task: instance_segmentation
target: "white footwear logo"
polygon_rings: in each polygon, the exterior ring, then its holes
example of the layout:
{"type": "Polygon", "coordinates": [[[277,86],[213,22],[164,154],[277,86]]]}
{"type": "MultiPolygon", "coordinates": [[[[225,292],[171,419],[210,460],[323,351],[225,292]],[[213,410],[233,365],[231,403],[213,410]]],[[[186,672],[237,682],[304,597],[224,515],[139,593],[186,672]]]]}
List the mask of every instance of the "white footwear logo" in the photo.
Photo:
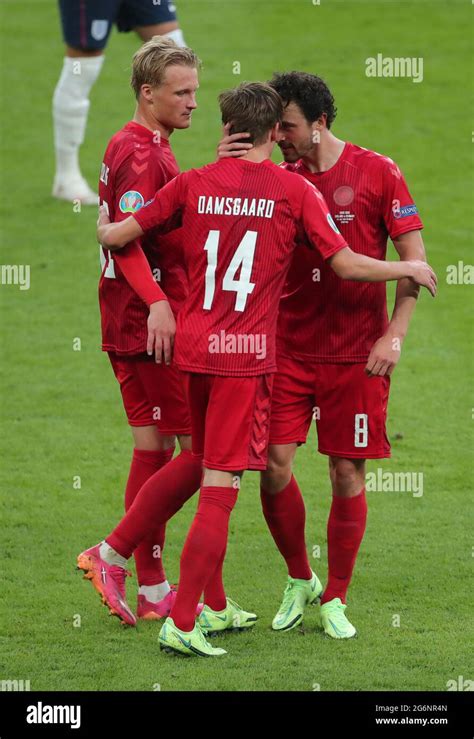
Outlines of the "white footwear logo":
{"type": "Polygon", "coordinates": [[[105,567],[102,567],[101,572],[102,581],[105,585],[106,583],[106,571],[105,567]]]}
{"type": "Polygon", "coordinates": [[[72,730],[81,727],[81,705],[71,706],[60,706],[44,705],[41,701],[36,705],[29,705],[27,708],[26,722],[30,724],[69,724],[72,730]]]}

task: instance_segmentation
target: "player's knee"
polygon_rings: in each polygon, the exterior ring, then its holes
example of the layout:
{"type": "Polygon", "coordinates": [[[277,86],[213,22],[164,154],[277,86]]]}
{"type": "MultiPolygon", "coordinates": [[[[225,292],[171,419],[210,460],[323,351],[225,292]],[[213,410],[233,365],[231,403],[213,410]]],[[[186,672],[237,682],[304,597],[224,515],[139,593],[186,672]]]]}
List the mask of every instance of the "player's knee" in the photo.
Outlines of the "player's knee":
{"type": "Polygon", "coordinates": [[[361,460],[330,457],[329,462],[330,475],[333,491],[337,494],[343,495],[357,491],[363,487],[365,474],[365,460],[361,460]]]}
{"type": "Polygon", "coordinates": [[[131,427],[135,448],[145,451],[164,451],[175,446],[175,436],[165,436],[160,433],[157,427],[153,426],[139,426],[137,427],[131,427]]]}
{"type": "Polygon", "coordinates": [[[192,451],[192,442],[191,435],[179,435],[178,438],[179,443],[180,447],[181,450],[192,451]]]}
{"type": "Polygon", "coordinates": [[[269,493],[278,493],[287,485],[291,478],[292,472],[292,465],[293,455],[292,451],[274,447],[270,447],[267,465],[267,469],[261,473],[261,484],[263,489],[269,493]]]}

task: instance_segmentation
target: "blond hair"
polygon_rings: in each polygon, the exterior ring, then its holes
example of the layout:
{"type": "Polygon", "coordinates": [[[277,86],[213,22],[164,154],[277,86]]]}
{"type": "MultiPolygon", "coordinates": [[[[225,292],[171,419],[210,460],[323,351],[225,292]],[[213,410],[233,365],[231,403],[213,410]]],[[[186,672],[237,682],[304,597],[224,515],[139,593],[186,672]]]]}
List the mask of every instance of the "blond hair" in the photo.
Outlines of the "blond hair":
{"type": "Polygon", "coordinates": [[[143,45],[134,55],[132,65],[131,85],[138,100],[142,84],[147,84],[153,87],[157,87],[163,83],[166,69],[172,65],[178,65],[199,68],[200,60],[193,50],[187,47],[179,47],[172,39],[157,35],[143,45]]]}

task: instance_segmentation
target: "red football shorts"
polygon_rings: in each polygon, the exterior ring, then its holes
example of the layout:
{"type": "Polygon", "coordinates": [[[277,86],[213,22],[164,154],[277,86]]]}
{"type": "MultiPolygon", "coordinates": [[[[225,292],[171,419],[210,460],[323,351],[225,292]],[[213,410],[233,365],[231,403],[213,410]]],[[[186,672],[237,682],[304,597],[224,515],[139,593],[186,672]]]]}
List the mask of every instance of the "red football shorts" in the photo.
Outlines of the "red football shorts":
{"type": "Polygon", "coordinates": [[[325,455],[348,458],[376,459],[390,457],[390,446],[386,432],[386,421],[390,382],[390,377],[369,377],[364,373],[365,363],[345,364],[329,364],[278,357],[278,370],[274,379],[271,418],[270,444],[305,443],[312,419],[316,421],[319,452],[325,455]]]}
{"type": "Polygon", "coordinates": [[[191,415],[192,437],[192,450],[195,455],[203,458],[203,466],[213,469],[235,472],[246,470],[265,470],[267,465],[270,419],[271,397],[273,374],[250,377],[225,377],[195,373],[183,372],[186,393],[191,415]]]}
{"type": "Polygon", "coordinates": [[[138,427],[156,425],[162,435],[189,435],[191,431],[191,420],[185,397],[182,375],[175,365],[158,364],[151,358],[141,356],[123,357],[110,352],[109,357],[116,377],[120,385],[123,402],[129,425],[138,427]]]}

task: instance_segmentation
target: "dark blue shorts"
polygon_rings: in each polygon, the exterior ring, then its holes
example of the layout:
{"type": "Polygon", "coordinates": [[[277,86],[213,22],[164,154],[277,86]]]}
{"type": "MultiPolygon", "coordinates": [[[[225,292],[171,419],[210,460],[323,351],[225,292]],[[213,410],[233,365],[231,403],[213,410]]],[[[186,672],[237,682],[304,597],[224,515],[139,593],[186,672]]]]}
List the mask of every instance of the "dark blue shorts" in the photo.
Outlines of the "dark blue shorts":
{"type": "Polygon", "coordinates": [[[168,22],[176,20],[176,9],[172,0],[59,0],[60,11],[64,40],[70,47],[86,50],[99,50],[105,48],[113,24],[117,24],[118,31],[127,32],[138,26],[145,26],[168,22]]]}

